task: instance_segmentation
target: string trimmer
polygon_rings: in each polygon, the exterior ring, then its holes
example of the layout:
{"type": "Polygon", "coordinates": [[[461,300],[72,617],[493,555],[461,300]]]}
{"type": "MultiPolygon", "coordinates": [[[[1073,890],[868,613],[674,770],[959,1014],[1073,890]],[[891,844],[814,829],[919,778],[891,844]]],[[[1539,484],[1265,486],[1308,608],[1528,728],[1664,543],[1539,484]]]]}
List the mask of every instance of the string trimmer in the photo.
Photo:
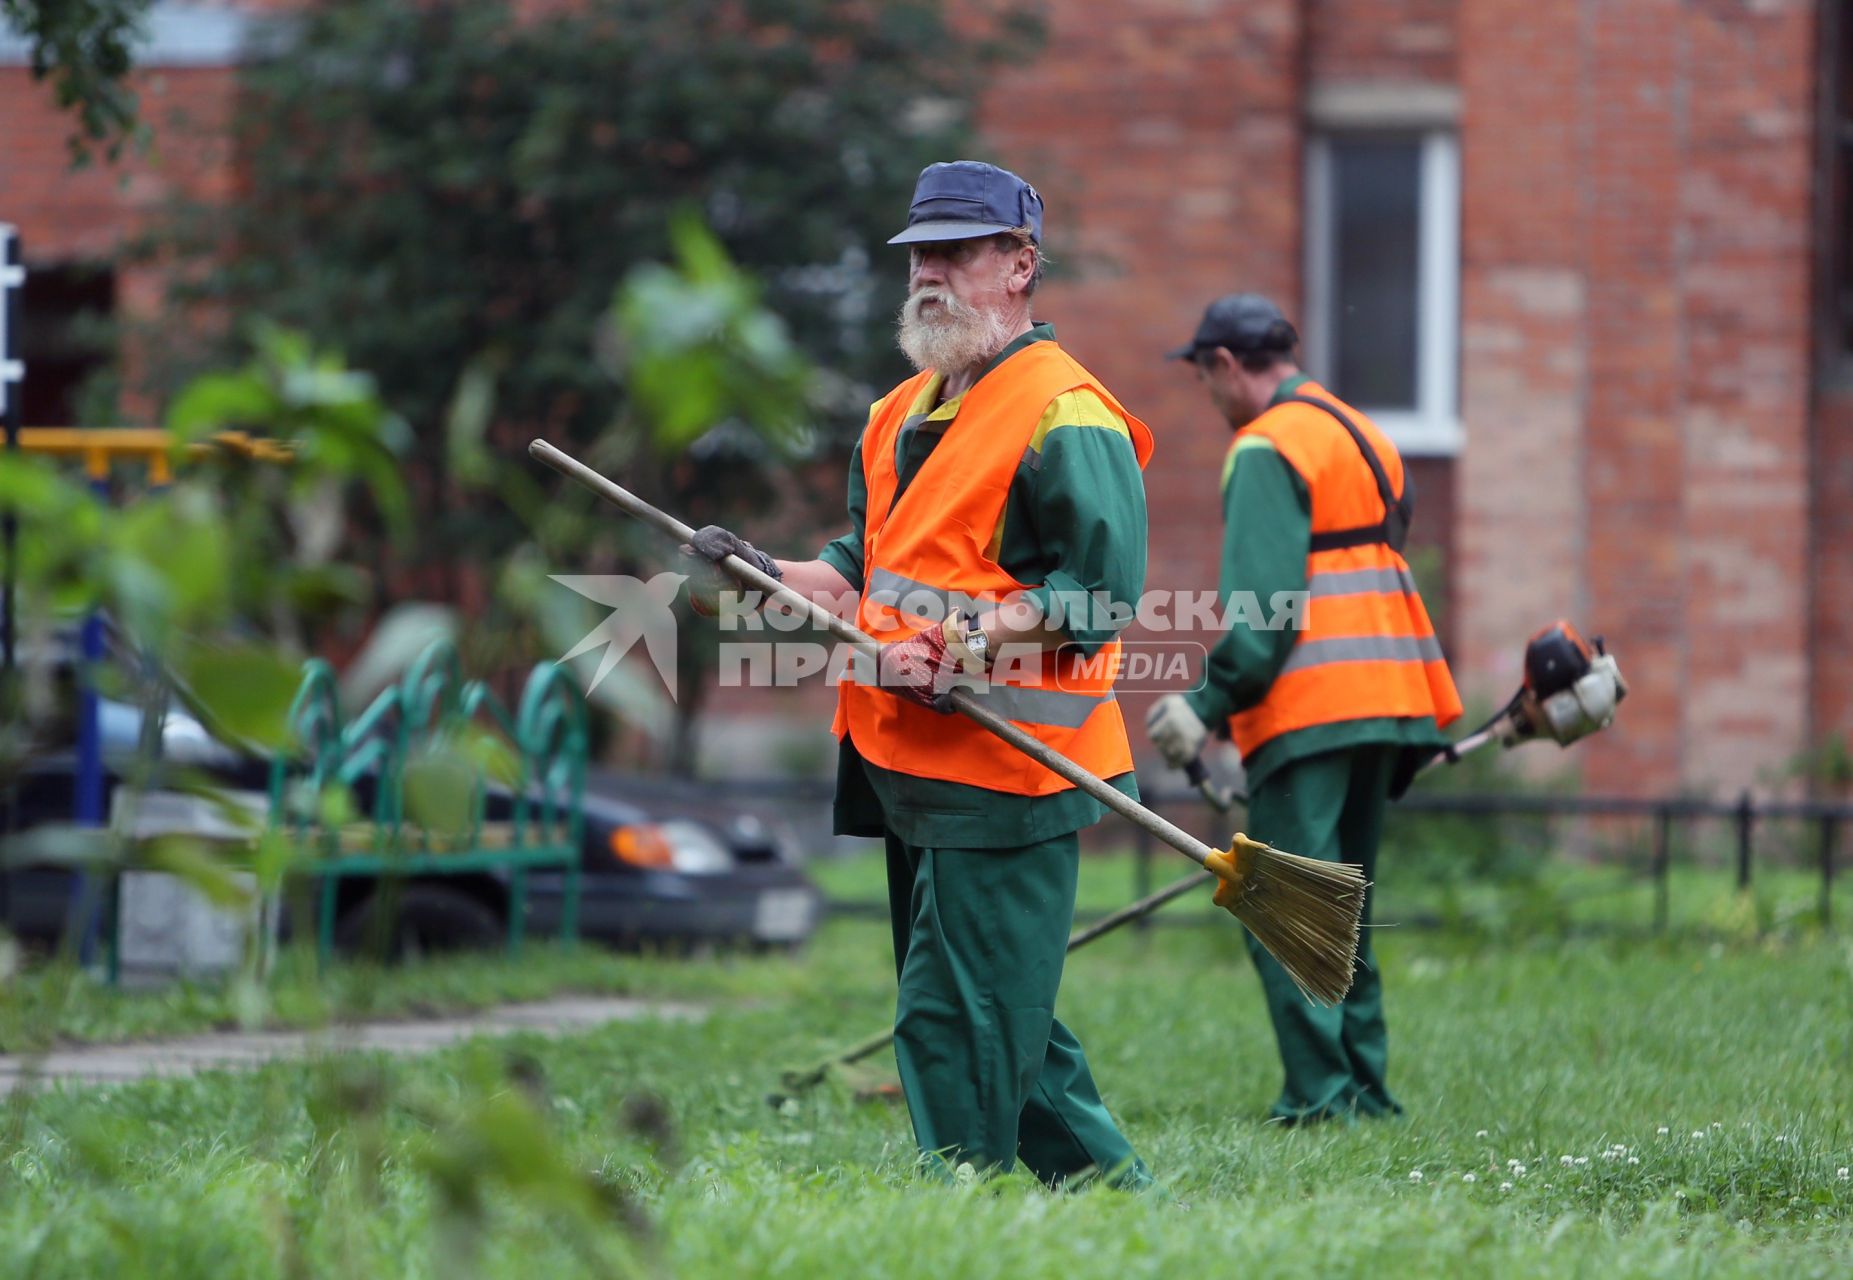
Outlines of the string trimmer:
{"type": "MultiPolygon", "coordinates": [[[[1257,938],[1309,998],[1328,1005],[1342,1000],[1352,982],[1366,882],[1359,866],[1298,856],[1236,834],[1227,850],[1213,848],[1138,803],[986,706],[981,696],[965,688],[951,690],[950,706],[1223,880],[1215,897],[1257,938]]],[[[872,658],[879,656],[880,644],[853,625],[739,558],[729,554],[719,566],[737,580],[872,658]]],[[[529,454],[634,516],[686,545],[696,531],[543,441],[534,440],[529,454]]]]}
{"type": "MultiPolygon", "coordinates": [[[[1607,653],[1601,635],[1586,642],[1568,621],[1560,619],[1535,633],[1526,645],[1521,686],[1501,710],[1479,728],[1418,764],[1410,778],[1440,763],[1457,763],[1462,757],[1495,742],[1508,748],[1543,736],[1565,747],[1612,724],[1617,705],[1626,697],[1627,687],[1613,656],[1607,653]]],[[[1200,757],[1185,766],[1186,777],[1214,807],[1225,812],[1248,801],[1246,796],[1215,783],[1200,757]]]]}
{"type": "MultiPolygon", "coordinates": [[[[1442,762],[1451,763],[1496,741],[1508,747],[1546,736],[1564,747],[1609,725],[1627,689],[1614,658],[1606,653],[1602,637],[1586,643],[1567,621],[1560,620],[1536,633],[1527,644],[1522,685],[1505,706],[1482,726],[1421,763],[1414,772],[1418,774],[1442,762]]],[[[1212,879],[1209,874],[1190,875],[1072,934],[1066,948],[1070,953],[1129,923],[1145,917],[1212,879]]],[[[822,1082],[834,1067],[851,1065],[880,1051],[893,1041],[891,1030],[875,1034],[810,1066],[783,1072],[780,1081],[787,1094],[771,1095],[775,1105],[822,1082]]],[[[1186,775],[1213,807],[1225,813],[1248,802],[1246,794],[1216,785],[1200,758],[1186,767],[1186,775]]]]}

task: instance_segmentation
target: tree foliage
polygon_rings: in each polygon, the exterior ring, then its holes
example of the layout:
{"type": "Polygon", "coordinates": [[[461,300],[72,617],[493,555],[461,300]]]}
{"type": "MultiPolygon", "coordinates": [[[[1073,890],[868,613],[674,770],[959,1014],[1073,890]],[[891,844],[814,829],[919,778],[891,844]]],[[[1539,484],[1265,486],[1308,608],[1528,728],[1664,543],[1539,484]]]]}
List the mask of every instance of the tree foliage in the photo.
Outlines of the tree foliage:
{"type": "Polygon", "coordinates": [[[75,112],[78,128],[70,140],[75,158],[87,160],[91,145],[102,145],[112,156],[137,125],[136,100],[125,81],[132,64],[132,48],[151,0],[0,0],[0,25],[11,26],[31,43],[31,68],[36,79],[51,79],[58,107],[75,112]]]}
{"type": "MultiPolygon", "coordinates": [[[[415,425],[428,550],[484,549],[510,531],[465,502],[440,515],[439,496],[456,494],[440,425],[462,395],[489,400],[487,439],[498,456],[537,434],[578,447],[663,424],[670,453],[691,442],[714,463],[750,465],[769,454],[757,419],[644,423],[634,395],[648,390],[619,350],[595,359],[594,337],[620,283],[639,265],[669,257],[676,213],[693,210],[745,272],[764,281],[764,299],[809,358],[831,372],[808,389],[809,443],[842,438],[901,368],[886,330],[904,275],[897,251],[885,249],[920,166],[965,151],[978,75],[1024,26],[1016,16],[998,17],[975,38],[957,33],[935,0],[599,0],[525,20],[501,0],[406,5],[392,0],[347,0],[310,10],[273,55],[249,68],[239,141],[248,177],[234,203],[189,220],[191,248],[211,264],[188,291],[230,315],[256,311],[332,345],[377,377],[383,398],[415,425]]],[[[704,317],[660,313],[658,324],[688,328],[704,317]]],[[[730,335],[750,343],[764,328],[730,335]]]]}

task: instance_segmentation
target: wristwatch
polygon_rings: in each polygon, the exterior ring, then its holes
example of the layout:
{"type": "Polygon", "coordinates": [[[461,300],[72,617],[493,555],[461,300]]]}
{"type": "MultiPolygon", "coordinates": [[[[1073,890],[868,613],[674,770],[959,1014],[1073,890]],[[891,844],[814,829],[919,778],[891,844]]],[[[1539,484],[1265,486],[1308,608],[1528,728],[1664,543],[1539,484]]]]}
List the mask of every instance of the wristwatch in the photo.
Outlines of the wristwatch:
{"type": "Polygon", "coordinates": [[[967,651],[987,670],[991,664],[991,658],[989,640],[976,615],[968,610],[960,610],[958,617],[958,624],[963,644],[967,651]]]}

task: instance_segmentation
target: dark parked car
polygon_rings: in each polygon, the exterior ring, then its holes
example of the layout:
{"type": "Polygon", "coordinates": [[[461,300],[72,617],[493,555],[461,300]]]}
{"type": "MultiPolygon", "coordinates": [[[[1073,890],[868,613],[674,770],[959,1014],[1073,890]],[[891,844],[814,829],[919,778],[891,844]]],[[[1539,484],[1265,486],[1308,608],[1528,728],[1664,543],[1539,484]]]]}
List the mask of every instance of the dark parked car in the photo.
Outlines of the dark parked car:
{"type": "MultiPolygon", "coordinates": [[[[820,919],[821,895],[791,857],[790,842],[749,811],[729,806],[708,788],[595,772],[587,782],[579,928],[584,936],[621,944],[684,944],[721,940],[787,948],[806,940],[820,919]]],[[[546,934],[558,926],[563,876],[535,872],[530,878],[529,928],[546,934]]]]}
{"type": "MultiPolygon", "coordinates": [[[[792,948],[810,936],[821,915],[821,895],[796,864],[789,840],[747,812],[731,810],[705,789],[596,772],[587,786],[581,868],[580,937],[625,947],[718,944],[792,948]]],[[[383,880],[353,876],[343,879],[338,898],[337,945],[350,950],[373,944],[392,954],[500,945],[506,940],[510,894],[506,874],[488,872],[383,880]]],[[[50,947],[60,940],[72,913],[76,873],[67,866],[15,864],[0,879],[0,921],[27,943],[50,947]]],[[[64,752],[35,758],[9,788],[0,786],[0,833],[16,833],[72,821],[75,809],[75,754],[64,752]]],[[[175,709],[163,725],[163,757],[209,773],[257,812],[267,805],[268,764],[217,743],[193,717],[175,709]]],[[[141,717],[134,707],[105,701],[102,716],[106,806],[140,734],[141,717]]],[[[560,872],[529,872],[526,923],[529,937],[552,936],[560,922],[564,877],[560,872]]],[[[504,817],[511,800],[491,795],[489,819],[504,817]]]]}

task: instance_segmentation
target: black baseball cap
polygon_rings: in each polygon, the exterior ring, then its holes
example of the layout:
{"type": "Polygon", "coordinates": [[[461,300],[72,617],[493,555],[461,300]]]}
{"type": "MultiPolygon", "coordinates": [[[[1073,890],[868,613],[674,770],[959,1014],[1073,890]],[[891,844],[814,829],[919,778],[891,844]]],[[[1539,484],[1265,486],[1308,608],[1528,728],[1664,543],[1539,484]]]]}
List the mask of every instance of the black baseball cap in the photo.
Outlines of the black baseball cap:
{"type": "Polygon", "coordinates": [[[1218,299],[1208,305],[1192,341],[1167,353],[1167,359],[1192,359],[1201,351],[1225,348],[1237,355],[1274,351],[1289,353],[1298,342],[1298,334],[1278,307],[1266,297],[1253,293],[1235,293],[1218,299]]]}
{"type": "Polygon", "coordinates": [[[983,162],[965,160],[930,164],[918,177],[905,229],[886,243],[903,244],[972,238],[1028,227],[1033,241],[1039,244],[1042,230],[1043,200],[1033,187],[1011,171],[983,162]]]}

